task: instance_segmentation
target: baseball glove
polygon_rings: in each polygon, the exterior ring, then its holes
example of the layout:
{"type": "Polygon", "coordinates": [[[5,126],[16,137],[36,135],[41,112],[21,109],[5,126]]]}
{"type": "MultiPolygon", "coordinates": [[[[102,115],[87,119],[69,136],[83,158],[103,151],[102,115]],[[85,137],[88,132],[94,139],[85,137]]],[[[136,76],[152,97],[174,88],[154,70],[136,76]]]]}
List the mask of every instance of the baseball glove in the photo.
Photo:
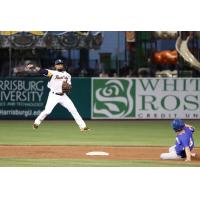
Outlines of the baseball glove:
{"type": "Polygon", "coordinates": [[[62,92],[65,93],[69,94],[71,92],[72,86],[65,81],[64,81],[62,85],[62,92]]]}

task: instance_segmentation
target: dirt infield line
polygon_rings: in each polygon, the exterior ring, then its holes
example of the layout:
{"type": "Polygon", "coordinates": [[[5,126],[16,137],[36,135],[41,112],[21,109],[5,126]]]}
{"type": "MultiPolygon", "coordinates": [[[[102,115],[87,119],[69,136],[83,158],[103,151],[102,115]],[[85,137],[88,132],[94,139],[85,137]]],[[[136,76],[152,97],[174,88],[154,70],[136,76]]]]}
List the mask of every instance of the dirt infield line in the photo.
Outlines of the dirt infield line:
{"type": "MultiPolygon", "coordinates": [[[[54,159],[56,158],[65,159],[70,158],[68,159],[75,158],[99,159],[116,160],[160,160],[160,154],[168,151],[168,147],[128,147],[96,146],[0,146],[0,158],[50,158],[54,159]],[[86,153],[91,151],[104,151],[110,154],[107,156],[87,156],[86,153]]],[[[200,156],[200,148],[195,148],[195,152],[200,156]]],[[[196,157],[195,161],[200,162],[200,158],[196,157]]]]}

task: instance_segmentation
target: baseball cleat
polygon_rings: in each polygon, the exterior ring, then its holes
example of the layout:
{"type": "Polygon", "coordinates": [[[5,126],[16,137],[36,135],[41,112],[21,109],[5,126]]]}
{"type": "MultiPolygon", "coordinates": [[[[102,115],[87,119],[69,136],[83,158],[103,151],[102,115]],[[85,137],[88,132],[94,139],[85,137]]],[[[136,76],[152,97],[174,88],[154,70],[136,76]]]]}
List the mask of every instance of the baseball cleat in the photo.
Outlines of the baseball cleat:
{"type": "Polygon", "coordinates": [[[33,128],[34,130],[38,128],[39,125],[35,124],[33,124],[33,128]]]}
{"type": "Polygon", "coordinates": [[[90,131],[91,129],[87,127],[83,128],[80,129],[81,132],[90,131]]]}

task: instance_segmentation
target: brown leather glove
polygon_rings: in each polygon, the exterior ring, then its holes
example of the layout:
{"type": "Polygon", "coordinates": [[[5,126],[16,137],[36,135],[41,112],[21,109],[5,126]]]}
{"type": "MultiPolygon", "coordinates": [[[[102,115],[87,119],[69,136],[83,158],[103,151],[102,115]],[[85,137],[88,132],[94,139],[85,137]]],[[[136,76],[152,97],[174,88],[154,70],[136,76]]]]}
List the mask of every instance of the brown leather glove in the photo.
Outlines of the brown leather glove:
{"type": "Polygon", "coordinates": [[[69,94],[71,92],[72,86],[65,81],[64,81],[62,85],[62,92],[65,93],[69,94]]]}

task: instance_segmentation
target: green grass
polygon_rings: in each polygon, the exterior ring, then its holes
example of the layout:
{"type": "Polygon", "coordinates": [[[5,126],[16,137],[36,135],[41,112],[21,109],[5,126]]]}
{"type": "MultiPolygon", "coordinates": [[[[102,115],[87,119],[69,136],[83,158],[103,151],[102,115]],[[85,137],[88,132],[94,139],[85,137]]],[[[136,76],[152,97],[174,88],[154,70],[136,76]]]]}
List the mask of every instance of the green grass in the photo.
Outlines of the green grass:
{"type": "MultiPolygon", "coordinates": [[[[93,130],[88,134],[84,134],[80,133],[79,129],[74,121],[46,121],[40,126],[38,130],[32,130],[32,121],[0,121],[0,145],[98,145],[125,146],[168,146],[173,144],[174,142],[175,135],[171,129],[169,121],[88,121],[87,124],[93,130]]],[[[200,125],[196,120],[192,124],[195,126],[197,131],[200,130],[200,125]]],[[[196,142],[196,146],[200,146],[200,140],[197,133],[195,137],[196,142]]]]}
{"type": "Polygon", "coordinates": [[[0,158],[0,166],[3,167],[200,167],[200,163],[189,163],[172,161],[153,161],[141,160],[137,161],[131,160],[101,160],[81,159],[24,159],[4,158],[0,158]]]}
{"type": "MultiPolygon", "coordinates": [[[[46,121],[40,126],[38,130],[32,130],[32,121],[0,121],[0,145],[92,145],[115,146],[169,146],[174,144],[175,135],[171,129],[169,120],[161,121],[142,121],[132,120],[130,121],[88,121],[87,124],[92,130],[89,134],[82,134],[74,121],[46,121]]],[[[123,167],[132,166],[148,166],[146,167],[155,166],[200,166],[198,163],[191,163],[187,164],[183,162],[183,163],[159,161],[136,161],[132,160],[126,161],[81,159],[34,159],[0,158],[0,166],[79,166],[83,167],[88,166],[119,166],[123,167]]],[[[187,121],[187,123],[191,124],[196,128],[196,132],[195,136],[196,146],[200,147],[200,138],[198,134],[200,127],[200,123],[196,120],[194,121],[187,121]]]]}

